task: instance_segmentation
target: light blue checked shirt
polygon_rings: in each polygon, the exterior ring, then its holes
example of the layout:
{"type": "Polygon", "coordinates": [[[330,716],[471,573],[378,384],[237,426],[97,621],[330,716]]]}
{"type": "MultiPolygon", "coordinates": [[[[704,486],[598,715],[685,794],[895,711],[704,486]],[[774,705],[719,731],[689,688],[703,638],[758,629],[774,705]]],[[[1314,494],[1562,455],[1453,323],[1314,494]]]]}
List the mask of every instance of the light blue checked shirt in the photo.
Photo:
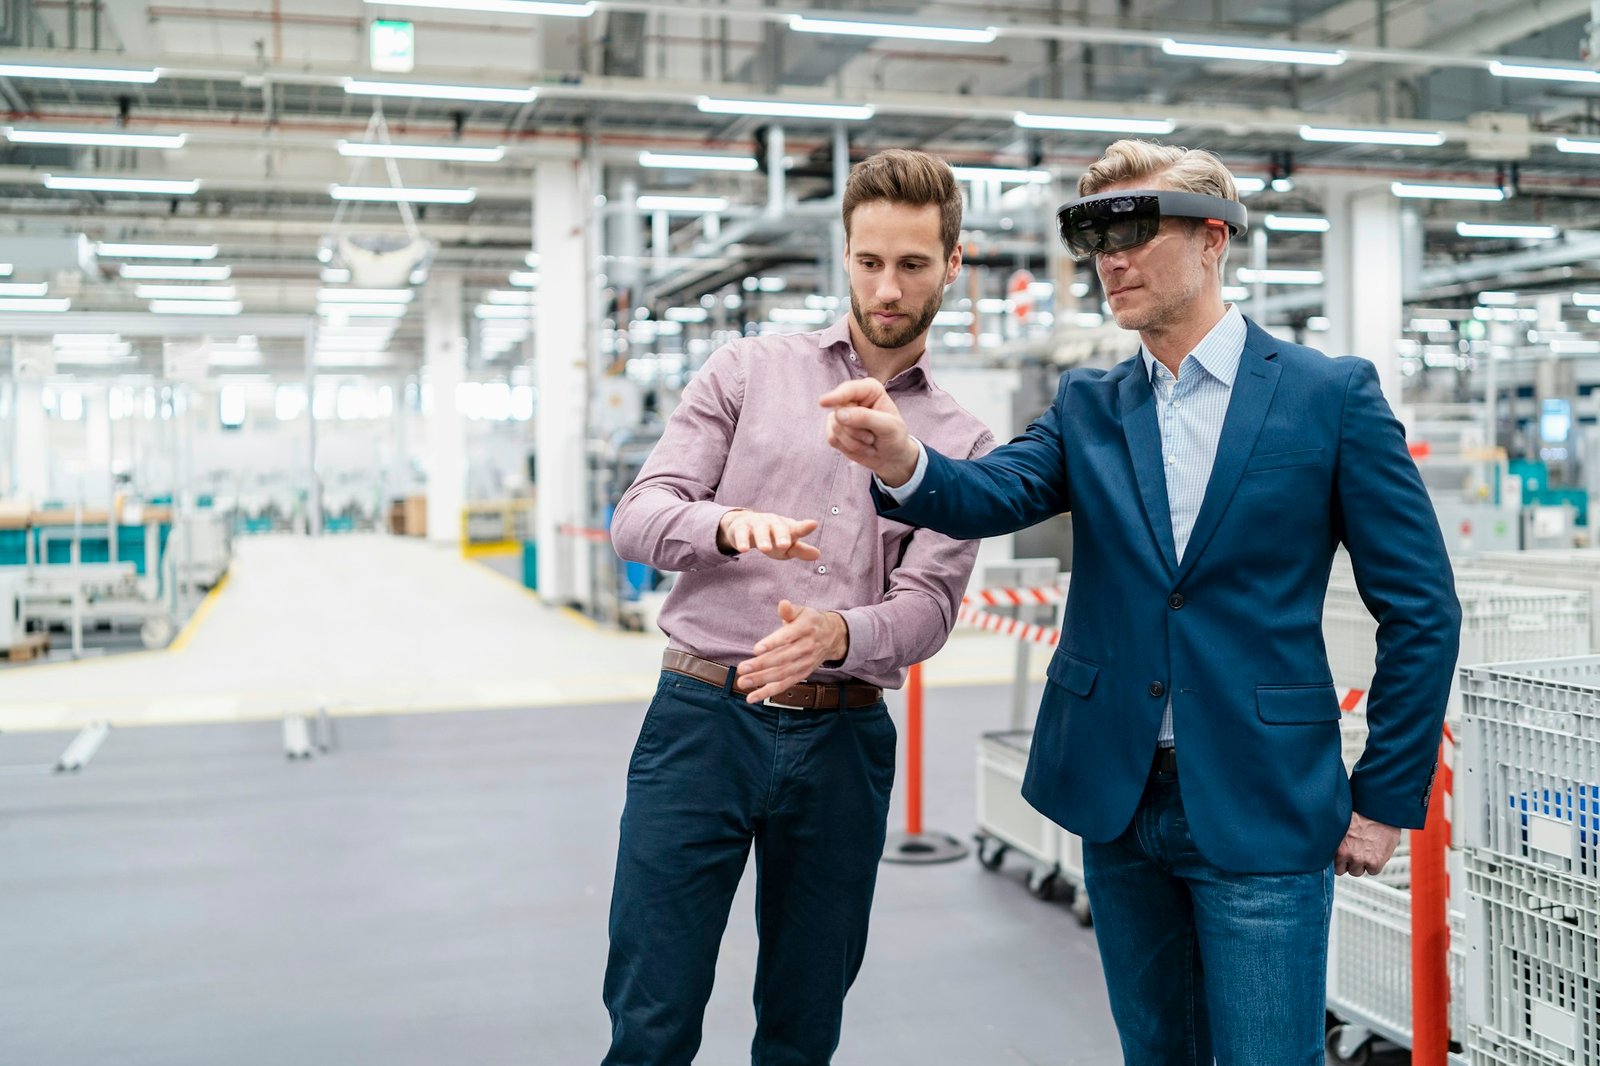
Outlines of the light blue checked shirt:
{"type": "MultiPolygon", "coordinates": [[[[1176,378],[1141,345],[1140,355],[1155,394],[1173,539],[1178,559],[1182,559],[1209,482],[1228,405],[1247,337],[1247,323],[1236,305],[1230,305],[1224,315],[1181,364],[1176,378]]],[[[920,486],[927,468],[926,454],[919,441],[919,459],[912,477],[902,486],[893,489],[878,482],[878,488],[898,504],[910,498],[920,486]]],[[[1169,746],[1174,740],[1170,695],[1157,742],[1169,746]]]]}

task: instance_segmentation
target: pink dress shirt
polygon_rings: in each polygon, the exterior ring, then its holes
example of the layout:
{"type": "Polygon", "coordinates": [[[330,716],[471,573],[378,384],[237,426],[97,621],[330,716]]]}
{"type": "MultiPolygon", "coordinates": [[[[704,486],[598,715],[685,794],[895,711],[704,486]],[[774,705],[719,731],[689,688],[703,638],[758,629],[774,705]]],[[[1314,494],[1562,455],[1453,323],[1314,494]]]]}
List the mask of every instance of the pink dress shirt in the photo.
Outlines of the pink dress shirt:
{"type": "MultiPolygon", "coordinates": [[[[750,657],[755,643],[782,625],[776,609],[781,599],[842,615],[849,630],[849,652],[840,665],[816,670],[813,681],[854,679],[889,688],[901,687],[908,667],[933,655],[948,637],[979,546],[878,517],[869,490],[871,474],[830,448],[824,438],[827,413],[816,401],[846,379],[867,377],[850,340],[847,317],[823,331],[738,340],[716,351],[686,387],[660,441],[615,511],[611,533],[617,555],[680,574],[659,618],[672,647],[729,666],[750,657]],[[807,540],[821,551],[820,559],[775,561],[755,551],[727,556],[715,546],[721,516],[737,507],[821,523],[807,540]]],[[[913,435],[947,456],[971,458],[994,447],[991,432],[932,382],[927,355],[886,384],[913,435]]]]}

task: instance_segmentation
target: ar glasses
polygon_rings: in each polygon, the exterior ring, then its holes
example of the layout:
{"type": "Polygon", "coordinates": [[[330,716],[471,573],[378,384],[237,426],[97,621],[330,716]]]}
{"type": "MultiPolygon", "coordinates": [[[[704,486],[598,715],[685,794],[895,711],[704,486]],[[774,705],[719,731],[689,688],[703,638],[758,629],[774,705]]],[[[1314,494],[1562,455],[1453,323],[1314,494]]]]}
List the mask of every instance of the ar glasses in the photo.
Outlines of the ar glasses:
{"type": "Polygon", "coordinates": [[[1247,231],[1247,212],[1243,205],[1234,201],[1202,194],[1162,190],[1133,190],[1085,197],[1069,202],[1057,210],[1059,236],[1073,260],[1084,261],[1098,254],[1120,252],[1146,243],[1156,237],[1162,217],[1192,218],[1225,224],[1235,237],[1247,231]]]}

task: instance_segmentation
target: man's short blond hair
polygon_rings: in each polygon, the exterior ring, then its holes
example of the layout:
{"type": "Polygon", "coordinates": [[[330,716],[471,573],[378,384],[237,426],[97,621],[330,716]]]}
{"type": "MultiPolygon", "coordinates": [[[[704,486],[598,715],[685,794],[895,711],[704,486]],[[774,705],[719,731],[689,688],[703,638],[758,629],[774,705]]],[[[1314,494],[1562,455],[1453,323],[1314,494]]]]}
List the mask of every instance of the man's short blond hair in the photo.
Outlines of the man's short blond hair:
{"type": "Polygon", "coordinates": [[[1148,178],[1159,178],[1163,185],[1173,190],[1209,195],[1238,202],[1239,196],[1234,178],[1218,157],[1209,151],[1167,145],[1135,139],[1124,139],[1111,144],[1100,159],[1089,167],[1079,179],[1078,196],[1094,195],[1110,185],[1148,178]]]}

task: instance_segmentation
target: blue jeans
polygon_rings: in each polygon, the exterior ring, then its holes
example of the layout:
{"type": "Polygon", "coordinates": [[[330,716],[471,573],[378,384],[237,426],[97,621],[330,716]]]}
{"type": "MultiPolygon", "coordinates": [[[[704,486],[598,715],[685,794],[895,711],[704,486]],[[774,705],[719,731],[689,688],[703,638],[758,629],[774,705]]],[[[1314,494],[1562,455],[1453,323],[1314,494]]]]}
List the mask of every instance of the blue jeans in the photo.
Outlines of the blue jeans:
{"type": "Polygon", "coordinates": [[[883,702],[859,709],[806,712],[751,704],[730,689],[664,671],[630,764],[613,894],[604,999],[612,1020],[612,1044],[603,1066],[688,1066],[700,1046],[703,1011],[712,989],[717,954],[735,892],[754,844],[759,950],[753,994],[757,1023],[750,1057],[756,1066],[826,1066],[838,1044],[844,998],[862,963],[895,766],[896,729],[883,702]]]}
{"type": "Polygon", "coordinates": [[[1313,872],[1275,875],[1229,873],[1204,859],[1191,838],[1176,774],[1152,774],[1132,823],[1118,840],[1084,846],[1085,874],[1110,1001],[1127,1066],[1319,1066],[1323,1066],[1327,938],[1332,899],[1332,867],[1313,872]]]}

